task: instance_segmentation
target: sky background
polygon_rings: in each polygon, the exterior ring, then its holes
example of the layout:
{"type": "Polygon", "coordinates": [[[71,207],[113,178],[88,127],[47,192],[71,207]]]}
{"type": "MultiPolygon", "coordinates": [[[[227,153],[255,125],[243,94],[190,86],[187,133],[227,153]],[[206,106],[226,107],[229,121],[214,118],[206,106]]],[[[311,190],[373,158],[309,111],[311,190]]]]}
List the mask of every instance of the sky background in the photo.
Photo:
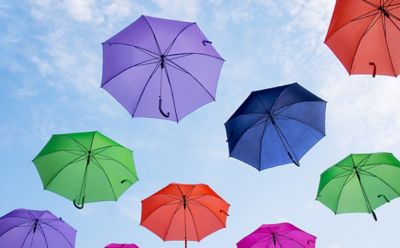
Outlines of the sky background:
{"type": "Polygon", "coordinates": [[[0,0],[0,138],[0,216],[16,208],[48,209],[78,230],[76,244],[77,248],[98,248],[112,242],[133,242],[144,248],[162,247],[169,248],[183,247],[183,242],[163,242],[155,235],[139,225],[141,212],[140,201],[171,182],[208,184],[231,205],[227,227],[209,236],[200,242],[190,242],[189,247],[216,248],[235,247],[236,242],[262,224],[287,221],[318,237],[317,248],[347,248],[398,247],[400,200],[395,200],[377,209],[378,223],[368,214],[345,214],[336,216],[322,204],[315,201],[320,173],[350,153],[387,151],[399,156],[400,128],[400,85],[394,77],[349,76],[335,56],[323,43],[334,5],[334,0],[291,0],[287,1],[265,0],[189,0],[28,0],[16,1],[0,0]],[[225,60],[218,86],[217,101],[207,105],[183,119],[179,124],[155,119],[132,118],[106,91],[100,88],[102,60],[101,43],[138,18],[141,14],[196,22],[225,60]],[[224,123],[250,93],[250,91],[297,82],[327,101],[327,136],[302,158],[300,169],[293,165],[282,166],[260,172],[245,164],[228,156],[224,123]],[[133,150],[140,181],[134,185],[116,202],[87,204],[83,210],[77,210],[70,201],[44,189],[35,167],[31,161],[54,133],[79,132],[97,130],[133,150]]]}

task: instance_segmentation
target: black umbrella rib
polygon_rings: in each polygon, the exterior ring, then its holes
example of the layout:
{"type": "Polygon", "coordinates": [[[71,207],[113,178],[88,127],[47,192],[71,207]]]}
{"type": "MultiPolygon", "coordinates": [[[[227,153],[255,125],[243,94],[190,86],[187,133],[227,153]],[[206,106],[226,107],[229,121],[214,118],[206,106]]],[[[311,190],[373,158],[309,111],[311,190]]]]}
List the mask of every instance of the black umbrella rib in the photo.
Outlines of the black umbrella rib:
{"type": "Polygon", "coordinates": [[[316,128],[296,118],[290,117],[289,116],[277,115],[276,118],[289,119],[293,120],[306,126],[311,128],[325,136],[325,132],[324,134],[321,130],[319,130],[316,128]]]}
{"type": "Polygon", "coordinates": [[[169,60],[173,60],[192,55],[198,55],[205,56],[216,59],[223,61],[225,61],[225,60],[219,57],[204,53],[192,52],[188,52],[186,53],[180,53],[172,54],[168,54],[167,57],[169,60]],[[173,56],[177,56],[178,57],[169,58],[173,56]]]}
{"type": "Polygon", "coordinates": [[[32,225],[29,223],[25,223],[27,222],[20,224],[12,227],[8,229],[2,233],[1,232],[0,237],[12,230],[16,228],[22,227],[27,227],[32,225]],[[24,224],[28,224],[25,226],[24,225],[24,224]]]}
{"type": "Polygon", "coordinates": [[[154,75],[156,71],[157,71],[161,64],[161,62],[159,62],[155,67],[152,72],[151,74],[147,80],[145,86],[144,86],[139,98],[132,114],[132,116],[133,118],[135,114],[140,103],[141,99],[143,96],[144,92],[146,89],[150,81],[154,75]]]}
{"type": "Polygon", "coordinates": [[[386,185],[387,186],[394,192],[399,196],[400,196],[400,193],[385,181],[379,177],[375,174],[366,170],[364,170],[360,168],[359,169],[359,170],[365,173],[369,176],[376,178],[386,185]]]}
{"type": "Polygon", "coordinates": [[[152,27],[145,16],[143,16],[143,17],[151,31],[156,43],[158,50],[160,56],[162,54],[160,46],[158,40],[152,27]]]}
{"type": "Polygon", "coordinates": [[[59,176],[59,175],[64,169],[73,164],[79,162],[87,160],[86,156],[84,155],[81,156],[68,163],[61,168],[54,176],[44,187],[46,190],[48,186],[53,182],[55,178],[59,176]]]}
{"type": "MultiPolygon", "coordinates": [[[[296,243],[305,248],[306,248],[306,247],[296,240],[289,237],[285,235],[282,235],[277,233],[277,236],[280,236],[287,239],[292,241],[296,243]]],[[[278,240],[279,242],[279,239],[278,240]]]]}
{"type": "Polygon", "coordinates": [[[366,29],[358,42],[357,46],[354,53],[351,65],[349,72],[351,72],[354,64],[355,58],[358,52],[359,46],[360,48],[361,43],[366,35],[373,27],[378,21],[380,17],[379,11],[377,17],[375,15],[375,20],[374,20],[370,23],[366,29]]]}
{"type": "Polygon", "coordinates": [[[241,134],[237,140],[239,141],[237,142],[236,142],[232,149],[232,153],[233,152],[240,140],[244,135],[246,132],[255,127],[262,124],[264,121],[259,120],[256,122],[251,126],[241,133],[241,134]]]}
{"type": "MultiPolygon", "coordinates": [[[[288,154],[293,163],[295,163],[298,167],[299,165],[299,159],[297,159],[294,153],[293,153],[287,140],[283,133],[280,129],[277,122],[274,126],[277,132],[278,136],[280,139],[288,154]]],[[[271,118],[273,118],[272,116],[271,118]]]]}
{"type": "Polygon", "coordinates": [[[222,225],[223,227],[227,227],[226,226],[218,217],[212,210],[203,204],[195,200],[191,200],[191,202],[190,200],[191,204],[198,206],[200,206],[206,209],[215,216],[222,225]]]}
{"type": "Polygon", "coordinates": [[[105,170],[102,166],[97,160],[94,156],[93,158],[93,161],[98,167],[99,168],[101,169],[107,179],[108,182],[111,188],[112,192],[114,196],[115,201],[117,201],[118,198],[117,197],[115,193],[115,191],[110,179],[107,174],[105,170]]]}
{"type": "Polygon", "coordinates": [[[154,59],[150,59],[150,60],[143,61],[128,67],[122,70],[110,78],[101,85],[101,87],[103,87],[112,80],[126,71],[135,67],[140,66],[155,64],[159,64],[161,62],[157,60],[153,62],[154,59]]]}
{"type": "Polygon", "coordinates": [[[74,247],[67,238],[64,234],[54,227],[46,223],[42,223],[47,226],[48,226],[55,231],[61,235],[67,242],[71,247],[74,247]]]}
{"type": "MultiPolygon", "coordinates": [[[[177,206],[172,215],[170,221],[166,230],[166,232],[163,238],[163,240],[166,240],[166,238],[168,234],[172,224],[173,219],[179,210],[183,205],[183,203],[184,202],[180,201],[177,206]]],[[[157,211],[159,209],[164,206],[163,204],[160,208],[156,209],[153,213],[157,211]]]]}
{"type": "Polygon", "coordinates": [[[170,92],[172,97],[174,108],[176,119],[178,121],[179,121],[176,107],[175,97],[173,92],[172,85],[168,71],[167,66],[165,66],[165,71],[168,83],[169,83],[170,88],[170,92]]]}
{"type": "Polygon", "coordinates": [[[380,6],[378,6],[373,3],[366,0],[360,0],[374,7],[378,8],[380,6]]]}
{"type": "MultiPolygon", "coordinates": [[[[25,243],[27,240],[29,236],[33,230],[33,226],[31,230],[30,229],[25,238],[26,239],[24,239],[22,244],[21,247],[22,248],[24,247],[25,243]]],[[[30,247],[32,247],[32,243],[34,235],[33,233],[31,242],[30,247]]]]}
{"type": "Polygon", "coordinates": [[[110,157],[106,156],[102,154],[97,154],[97,159],[110,160],[115,162],[119,164],[120,164],[120,166],[127,170],[128,172],[138,180],[137,176],[133,175],[135,174],[129,170],[124,164],[117,160],[110,157]],[[103,156],[104,158],[99,157],[99,156],[103,156]]]}
{"type": "Polygon", "coordinates": [[[135,48],[140,51],[154,58],[159,58],[159,56],[158,54],[153,52],[153,51],[147,49],[136,45],[132,45],[127,43],[113,42],[111,43],[105,43],[103,44],[114,45],[121,45],[135,48]]]}
{"type": "Polygon", "coordinates": [[[188,203],[187,207],[191,216],[193,223],[194,228],[196,233],[197,239],[197,240],[201,241],[200,240],[196,224],[194,217],[194,216],[190,207],[188,203]]]}
{"type": "MultiPolygon", "coordinates": [[[[386,19],[385,15],[382,15],[382,22],[384,34],[385,43],[386,47],[389,57],[391,63],[390,63],[392,67],[392,69],[395,75],[397,75],[396,69],[395,69],[393,61],[389,47],[387,39],[387,32],[386,23],[386,19]]],[[[390,19],[389,17],[388,19],[390,19]]]]}
{"type": "Polygon", "coordinates": [[[175,37],[168,47],[164,53],[164,54],[168,54],[174,44],[179,36],[188,28],[193,25],[197,23],[194,22],[192,23],[191,23],[183,28],[175,37]]]}
{"type": "Polygon", "coordinates": [[[335,211],[334,211],[336,215],[337,213],[337,212],[339,205],[342,194],[342,193],[344,189],[347,184],[347,182],[348,184],[355,175],[353,174],[355,173],[350,173],[352,174],[349,174],[344,183],[340,191],[336,205],[335,211]]]}
{"type": "Polygon", "coordinates": [[[47,239],[45,234],[44,231],[39,223],[38,224],[39,230],[41,231],[41,235],[42,234],[45,241],[46,247],[49,248],[47,239]]]}
{"type": "Polygon", "coordinates": [[[173,61],[168,59],[166,60],[166,64],[167,64],[178,70],[179,70],[187,74],[197,82],[208,94],[215,102],[215,98],[206,88],[198,79],[185,69],[173,61]],[[167,63],[170,62],[172,63],[167,63]]]}

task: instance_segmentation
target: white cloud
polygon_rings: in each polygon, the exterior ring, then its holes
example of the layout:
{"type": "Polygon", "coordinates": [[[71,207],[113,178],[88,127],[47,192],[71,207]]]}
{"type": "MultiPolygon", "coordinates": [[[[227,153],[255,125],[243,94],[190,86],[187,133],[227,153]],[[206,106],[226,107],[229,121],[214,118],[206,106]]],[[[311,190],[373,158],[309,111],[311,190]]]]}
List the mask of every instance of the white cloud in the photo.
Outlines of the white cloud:
{"type": "Polygon", "coordinates": [[[192,0],[188,1],[184,0],[152,0],[157,5],[159,9],[159,13],[153,13],[159,16],[165,18],[175,18],[184,21],[193,21],[197,20],[201,9],[200,2],[199,0],[192,0]]]}

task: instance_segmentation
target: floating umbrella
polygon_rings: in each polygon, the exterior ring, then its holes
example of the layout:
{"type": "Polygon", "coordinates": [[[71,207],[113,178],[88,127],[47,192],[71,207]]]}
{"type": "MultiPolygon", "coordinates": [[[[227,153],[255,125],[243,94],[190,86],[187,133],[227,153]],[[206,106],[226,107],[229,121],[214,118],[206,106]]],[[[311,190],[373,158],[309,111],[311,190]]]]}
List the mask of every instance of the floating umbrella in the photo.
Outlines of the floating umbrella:
{"type": "Polygon", "coordinates": [[[304,231],[289,223],[280,223],[276,224],[265,224],[261,226],[253,232],[241,240],[237,244],[237,248],[314,248],[315,246],[316,237],[304,231]]]}
{"type": "Polygon", "coordinates": [[[229,153],[231,157],[234,157],[252,166],[260,171],[264,169],[292,162],[299,166],[299,161],[304,155],[308,151],[321,139],[325,136],[325,116],[326,102],[313,94],[298,84],[295,83],[278,87],[252,92],[225,124],[229,147],[229,153]]]}
{"type": "Polygon", "coordinates": [[[375,76],[377,74],[381,75],[396,76],[400,74],[400,49],[397,48],[400,41],[400,15],[399,0],[392,0],[388,1],[380,0],[337,0],[328,32],[326,36],[325,43],[335,54],[347,70],[349,74],[369,74],[375,76]]]}
{"type": "Polygon", "coordinates": [[[226,221],[228,214],[229,204],[214,192],[208,185],[202,184],[180,184],[172,183],[167,186],[156,193],[147,198],[142,201],[142,208],[141,225],[142,225],[157,235],[164,241],[175,240],[183,240],[185,243],[185,247],[187,247],[187,241],[199,241],[205,237],[218,230],[226,227],[226,221]]]}
{"type": "Polygon", "coordinates": [[[370,154],[351,154],[338,163],[331,167],[322,173],[318,191],[317,200],[321,202],[329,208],[336,214],[345,213],[365,212],[372,214],[375,220],[377,220],[374,210],[380,206],[399,196],[400,188],[400,162],[390,153],[372,153],[370,154]]]}
{"type": "Polygon", "coordinates": [[[140,248],[137,245],[133,244],[117,244],[113,243],[108,245],[104,248],[140,248]]]}
{"type": "Polygon", "coordinates": [[[224,60],[213,47],[209,41],[194,22],[185,22],[145,16],[141,16],[137,20],[108,40],[103,43],[103,73],[101,87],[107,91],[134,117],[149,117],[169,120],[178,122],[185,116],[203,105],[215,100],[217,83],[224,60]]]}
{"type": "Polygon", "coordinates": [[[132,151],[124,147],[100,133],[96,131],[94,132],[88,132],[64,134],[53,135],[47,144],[33,160],[40,175],[44,188],[67,198],[71,200],[77,208],[83,208],[85,203],[103,201],[116,201],[122,193],[138,180],[133,161],[132,151]]]}
{"type": "Polygon", "coordinates": [[[16,209],[5,215],[0,218],[0,247],[9,248],[15,247],[24,248],[71,248],[75,247],[75,242],[76,230],[62,220],[62,219],[55,216],[50,211],[43,211],[23,209],[16,209]]]}

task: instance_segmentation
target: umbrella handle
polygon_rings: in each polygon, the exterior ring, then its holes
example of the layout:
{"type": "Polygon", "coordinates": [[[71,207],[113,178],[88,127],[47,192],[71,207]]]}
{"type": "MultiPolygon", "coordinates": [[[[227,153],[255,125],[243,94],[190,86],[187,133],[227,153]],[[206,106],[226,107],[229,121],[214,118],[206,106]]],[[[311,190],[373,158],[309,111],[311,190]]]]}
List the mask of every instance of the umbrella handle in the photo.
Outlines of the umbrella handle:
{"type": "Polygon", "coordinates": [[[169,118],[170,114],[170,112],[165,113],[162,109],[162,100],[160,96],[159,101],[159,110],[162,115],[166,118],[169,118]]]}
{"type": "Polygon", "coordinates": [[[78,209],[83,209],[84,208],[85,196],[84,198],[83,196],[81,205],[78,204],[74,198],[73,202],[74,206],[78,209]]]}
{"type": "Polygon", "coordinates": [[[223,210],[221,208],[220,213],[222,213],[226,215],[227,216],[231,216],[223,210]]]}
{"type": "Polygon", "coordinates": [[[128,182],[132,184],[133,184],[131,180],[127,179],[124,179],[119,183],[124,184],[126,182],[128,182]]]}
{"type": "Polygon", "coordinates": [[[387,201],[385,202],[390,203],[389,199],[385,196],[385,195],[381,194],[376,197],[380,198],[382,197],[387,201]]]}
{"type": "Polygon", "coordinates": [[[371,76],[375,77],[376,75],[376,64],[373,62],[369,62],[369,65],[373,66],[373,75],[371,76]]]}
{"type": "Polygon", "coordinates": [[[202,42],[203,46],[206,46],[206,44],[212,44],[212,42],[208,40],[203,40],[202,42]]]}

